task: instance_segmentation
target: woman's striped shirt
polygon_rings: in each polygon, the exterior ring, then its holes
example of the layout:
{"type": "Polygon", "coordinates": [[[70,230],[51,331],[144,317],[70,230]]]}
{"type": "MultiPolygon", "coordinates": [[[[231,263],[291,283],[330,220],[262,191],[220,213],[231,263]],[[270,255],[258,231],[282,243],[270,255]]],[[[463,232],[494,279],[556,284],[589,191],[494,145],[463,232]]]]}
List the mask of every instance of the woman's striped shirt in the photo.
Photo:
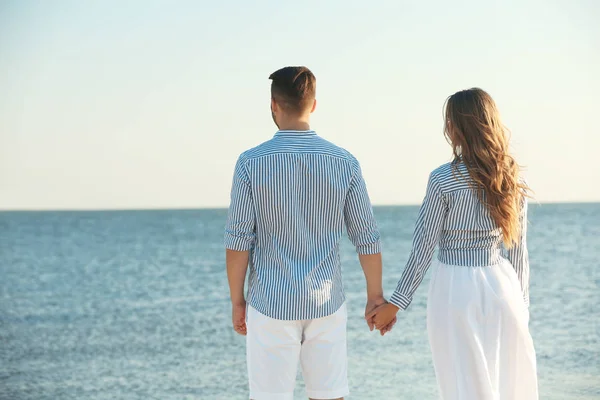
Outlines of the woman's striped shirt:
{"type": "Polygon", "coordinates": [[[470,184],[471,180],[466,167],[463,163],[447,163],[433,171],[430,176],[424,200],[417,219],[412,248],[407,264],[395,291],[389,301],[404,310],[411,302],[414,294],[431,263],[435,248],[439,247],[438,258],[443,264],[469,267],[497,265],[506,258],[512,263],[522,287],[525,303],[529,306],[529,267],[526,240],[527,216],[527,201],[524,195],[520,215],[521,231],[518,243],[507,251],[504,248],[501,230],[494,221],[485,205],[481,203],[475,191],[470,184]]]}

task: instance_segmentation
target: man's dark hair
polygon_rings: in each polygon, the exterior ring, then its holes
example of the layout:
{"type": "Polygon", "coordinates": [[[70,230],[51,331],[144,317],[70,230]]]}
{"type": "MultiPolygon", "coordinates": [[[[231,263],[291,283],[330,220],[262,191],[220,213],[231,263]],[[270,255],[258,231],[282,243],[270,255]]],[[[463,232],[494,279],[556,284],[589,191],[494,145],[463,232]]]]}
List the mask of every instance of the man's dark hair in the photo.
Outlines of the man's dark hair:
{"type": "Polygon", "coordinates": [[[298,67],[289,66],[276,71],[268,77],[272,80],[271,91],[271,95],[278,105],[282,107],[286,112],[300,114],[312,105],[315,98],[316,88],[316,79],[312,72],[307,68],[303,66],[296,66],[298,67]]]}

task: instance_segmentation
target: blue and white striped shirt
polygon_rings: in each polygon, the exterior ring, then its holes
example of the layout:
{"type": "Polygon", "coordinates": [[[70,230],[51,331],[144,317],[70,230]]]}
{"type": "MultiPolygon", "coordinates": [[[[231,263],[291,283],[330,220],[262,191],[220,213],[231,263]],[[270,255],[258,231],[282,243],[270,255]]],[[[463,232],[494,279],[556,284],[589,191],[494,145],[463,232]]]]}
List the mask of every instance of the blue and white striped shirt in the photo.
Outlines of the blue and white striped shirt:
{"type": "Polygon", "coordinates": [[[480,202],[475,191],[470,185],[471,179],[464,163],[447,163],[433,171],[430,176],[424,200],[417,219],[412,248],[407,264],[396,289],[389,301],[404,310],[411,303],[414,293],[422,281],[432,259],[435,247],[439,245],[438,258],[444,264],[458,266],[492,266],[500,263],[506,258],[511,262],[521,284],[525,303],[529,306],[529,267],[526,240],[527,216],[527,201],[524,195],[520,215],[521,231],[518,243],[507,251],[504,249],[501,229],[497,226],[486,207],[480,202]]]}
{"type": "Polygon", "coordinates": [[[375,254],[380,252],[380,239],[366,187],[358,161],[348,152],[319,137],[314,131],[278,131],[274,138],[242,154],[237,161],[234,174],[229,212],[225,233],[225,247],[232,250],[251,251],[248,284],[248,303],[265,316],[282,320],[301,320],[318,318],[330,315],[339,309],[345,300],[342,283],[339,249],[339,243],[346,226],[350,239],[360,254],[375,254]]]}

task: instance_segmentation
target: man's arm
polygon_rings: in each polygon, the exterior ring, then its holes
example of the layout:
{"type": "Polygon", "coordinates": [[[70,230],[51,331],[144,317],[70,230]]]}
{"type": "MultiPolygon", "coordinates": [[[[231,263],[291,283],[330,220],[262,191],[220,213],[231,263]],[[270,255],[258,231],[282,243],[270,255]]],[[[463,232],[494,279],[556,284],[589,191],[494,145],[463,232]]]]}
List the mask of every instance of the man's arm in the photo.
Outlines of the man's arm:
{"type": "MultiPolygon", "coordinates": [[[[371,204],[359,164],[355,161],[353,168],[353,174],[344,209],[344,216],[349,238],[356,248],[365,277],[367,286],[367,303],[365,311],[365,315],[386,302],[383,296],[382,279],[382,264],[380,236],[372,210],[371,204]]],[[[372,319],[367,319],[368,327],[373,331],[374,325],[372,319]]]]}
{"type": "Polygon", "coordinates": [[[365,276],[367,288],[367,299],[375,301],[383,298],[382,277],[382,257],[380,252],[375,254],[359,254],[359,260],[365,276]]]}
{"type": "Polygon", "coordinates": [[[234,330],[241,335],[246,335],[246,325],[245,321],[246,303],[244,295],[244,287],[249,257],[249,251],[238,251],[227,249],[226,254],[227,275],[228,277],[232,307],[232,322],[234,330]]]}
{"type": "Polygon", "coordinates": [[[233,181],[230,204],[225,232],[225,238],[227,273],[229,282],[232,305],[232,321],[234,329],[238,334],[246,335],[245,319],[246,315],[246,304],[244,296],[244,283],[249,260],[250,252],[254,244],[255,236],[255,218],[252,194],[249,178],[241,156],[236,165],[233,181]]]}
{"type": "MultiPolygon", "coordinates": [[[[359,254],[359,260],[365,276],[367,288],[367,303],[365,309],[365,317],[372,311],[386,302],[383,296],[382,279],[382,260],[381,253],[374,254],[359,254]]],[[[374,328],[374,322],[372,318],[367,318],[367,323],[371,332],[374,328]]]]}

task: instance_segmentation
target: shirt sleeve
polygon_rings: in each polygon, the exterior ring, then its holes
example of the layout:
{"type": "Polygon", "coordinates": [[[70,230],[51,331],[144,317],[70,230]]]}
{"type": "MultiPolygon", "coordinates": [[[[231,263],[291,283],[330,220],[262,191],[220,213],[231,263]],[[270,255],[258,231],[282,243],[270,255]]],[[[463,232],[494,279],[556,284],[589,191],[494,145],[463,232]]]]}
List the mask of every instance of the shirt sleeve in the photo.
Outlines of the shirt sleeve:
{"type": "Polygon", "coordinates": [[[236,164],[231,192],[231,200],[226,225],[224,243],[226,248],[231,250],[244,251],[252,249],[255,239],[255,215],[250,180],[242,157],[240,157],[236,164]]]}
{"type": "Polygon", "coordinates": [[[440,236],[448,210],[447,202],[441,191],[439,183],[436,176],[432,173],[430,176],[425,197],[419,212],[414,233],[411,252],[406,266],[396,289],[390,299],[390,302],[402,309],[406,309],[412,301],[414,293],[422,281],[425,274],[431,263],[432,257],[440,236]]]}
{"type": "Polygon", "coordinates": [[[371,204],[364,179],[358,161],[354,160],[353,169],[353,175],[351,180],[344,207],[344,218],[349,238],[356,248],[357,254],[376,254],[381,252],[380,235],[373,213],[371,204]]]}
{"type": "Polygon", "coordinates": [[[521,285],[524,301],[528,308],[529,304],[529,259],[526,240],[527,228],[527,224],[528,202],[526,196],[522,196],[519,221],[520,225],[520,233],[515,244],[507,250],[507,257],[515,270],[521,285]]]}

